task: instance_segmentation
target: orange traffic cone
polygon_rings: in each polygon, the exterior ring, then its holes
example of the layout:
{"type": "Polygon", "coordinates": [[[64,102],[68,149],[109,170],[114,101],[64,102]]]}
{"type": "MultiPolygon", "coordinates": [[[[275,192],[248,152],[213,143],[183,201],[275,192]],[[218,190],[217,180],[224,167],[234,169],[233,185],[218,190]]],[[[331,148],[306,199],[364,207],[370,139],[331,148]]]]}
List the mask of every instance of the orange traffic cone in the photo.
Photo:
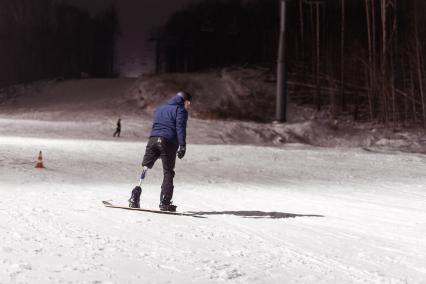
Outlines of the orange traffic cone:
{"type": "Polygon", "coordinates": [[[38,157],[38,161],[35,167],[36,168],[45,168],[43,164],[42,157],[42,151],[40,151],[38,157]]]}

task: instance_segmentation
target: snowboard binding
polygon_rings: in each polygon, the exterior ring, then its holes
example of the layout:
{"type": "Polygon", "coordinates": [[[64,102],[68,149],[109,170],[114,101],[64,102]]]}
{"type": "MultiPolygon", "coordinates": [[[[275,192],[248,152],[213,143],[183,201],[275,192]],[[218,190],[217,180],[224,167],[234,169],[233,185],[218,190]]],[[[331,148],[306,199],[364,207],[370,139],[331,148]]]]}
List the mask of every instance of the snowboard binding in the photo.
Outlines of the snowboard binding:
{"type": "Polygon", "coordinates": [[[167,205],[163,204],[161,204],[160,203],[159,208],[161,211],[165,211],[176,212],[177,205],[176,207],[176,205],[172,205],[171,203],[167,205]]]}

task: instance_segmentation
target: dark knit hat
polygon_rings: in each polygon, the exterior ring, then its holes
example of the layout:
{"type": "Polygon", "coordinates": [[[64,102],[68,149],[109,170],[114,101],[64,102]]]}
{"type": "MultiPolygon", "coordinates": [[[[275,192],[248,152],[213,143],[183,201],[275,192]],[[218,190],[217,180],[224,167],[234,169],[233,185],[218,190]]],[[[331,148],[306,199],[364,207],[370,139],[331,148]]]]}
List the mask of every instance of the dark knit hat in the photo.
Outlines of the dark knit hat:
{"type": "Polygon", "coordinates": [[[184,91],[181,91],[177,93],[177,95],[182,97],[185,101],[191,101],[192,99],[192,95],[184,91]]]}

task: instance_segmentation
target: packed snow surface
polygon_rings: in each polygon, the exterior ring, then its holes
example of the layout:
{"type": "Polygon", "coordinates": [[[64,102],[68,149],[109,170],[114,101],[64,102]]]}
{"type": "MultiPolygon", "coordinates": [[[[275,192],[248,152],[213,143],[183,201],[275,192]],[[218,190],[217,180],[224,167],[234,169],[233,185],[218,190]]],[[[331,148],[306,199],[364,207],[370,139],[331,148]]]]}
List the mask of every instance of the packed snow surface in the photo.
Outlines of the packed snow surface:
{"type": "MultiPolygon", "coordinates": [[[[126,205],[132,189],[137,184],[151,119],[150,114],[122,116],[123,129],[121,138],[112,138],[116,117],[92,110],[86,112],[74,107],[69,110],[48,109],[41,115],[29,110],[12,114],[12,110],[0,112],[0,283],[328,283],[426,283],[426,155],[397,152],[372,152],[357,148],[325,148],[292,143],[277,147],[266,146],[254,139],[252,144],[226,143],[233,133],[226,132],[235,128],[234,122],[189,120],[187,156],[177,161],[174,202],[180,211],[196,212],[201,218],[167,215],[107,208],[100,201],[105,200],[121,205],[126,205]],[[37,155],[41,149],[46,169],[36,169],[37,155]],[[64,115],[62,120],[48,119],[59,112],[64,115]]],[[[154,209],[158,206],[162,172],[160,160],[149,172],[143,185],[142,206],[154,209]]]]}

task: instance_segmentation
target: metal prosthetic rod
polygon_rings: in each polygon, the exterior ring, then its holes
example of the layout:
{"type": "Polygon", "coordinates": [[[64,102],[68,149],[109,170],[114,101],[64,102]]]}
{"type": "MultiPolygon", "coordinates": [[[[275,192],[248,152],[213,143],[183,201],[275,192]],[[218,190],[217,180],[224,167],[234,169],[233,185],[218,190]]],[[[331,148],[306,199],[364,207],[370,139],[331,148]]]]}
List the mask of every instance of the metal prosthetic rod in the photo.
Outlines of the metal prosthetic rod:
{"type": "Polygon", "coordinates": [[[142,172],[141,173],[139,186],[141,186],[148,170],[148,167],[145,166],[142,168],[142,172]]]}

